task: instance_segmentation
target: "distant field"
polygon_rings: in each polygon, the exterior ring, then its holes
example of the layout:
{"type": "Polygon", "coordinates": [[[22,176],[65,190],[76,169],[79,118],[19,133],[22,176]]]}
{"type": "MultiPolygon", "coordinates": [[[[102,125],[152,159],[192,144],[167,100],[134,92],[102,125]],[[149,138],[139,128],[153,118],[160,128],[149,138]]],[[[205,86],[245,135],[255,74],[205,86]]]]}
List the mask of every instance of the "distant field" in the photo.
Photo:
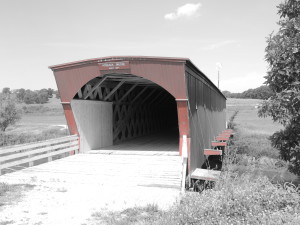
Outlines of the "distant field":
{"type": "Polygon", "coordinates": [[[48,129],[56,129],[61,130],[66,128],[66,121],[65,117],[63,113],[63,109],[59,99],[51,98],[48,103],[44,104],[32,104],[28,105],[24,104],[18,106],[23,109],[26,113],[23,113],[22,118],[16,125],[7,129],[7,133],[15,133],[30,132],[34,133],[44,131],[48,129]]]}
{"type": "Polygon", "coordinates": [[[227,120],[235,111],[239,111],[235,120],[235,122],[238,126],[239,129],[243,132],[249,133],[258,134],[270,135],[276,131],[282,129],[282,125],[273,122],[270,117],[264,118],[260,118],[257,116],[258,108],[257,108],[263,100],[253,99],[233,99],[229,98],[227,101],[227,120]]]}
{"type": "Polygon", "coordinates": [[[281,125],[272,121],[271,118],[261,118],[257,116],[259,104],[263,101],[255,99],[228,99],[227,104],[227,114],[228,119],[235,111],[239,111],[234,121],[238,135],[238,139],[237,143],[239,147],[239,151],[253,157],[258,158],[262,156],[273,158],[278,158],[278,151],[272,147],[268,137],[276,131],[280,130],[282,127],[281,125]]]}

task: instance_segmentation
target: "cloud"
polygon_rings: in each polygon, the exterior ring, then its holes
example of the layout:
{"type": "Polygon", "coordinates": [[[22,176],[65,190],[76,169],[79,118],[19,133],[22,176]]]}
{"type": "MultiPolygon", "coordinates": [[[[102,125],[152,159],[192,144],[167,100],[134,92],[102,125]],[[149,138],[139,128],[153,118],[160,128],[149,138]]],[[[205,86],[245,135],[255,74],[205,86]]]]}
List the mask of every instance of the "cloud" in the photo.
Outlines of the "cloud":
{"type": "Polygon", "coordinates": [[[202,50],[215,50],[215,49],[223,47],[229,45],[233,44],[237,44],[239,42],[235,40],[227,40],[225,41],[224,41],[212,44],[206,47],[203,47],[202,50]]]}
{"type": "Polygon", "coordinates": [[[176,12],[172,12],[165,15],[164,18],[167,20],[175,20],[181,18],[191,18],[198,17],[199,15],[198,9],[199,10],[201,6],[201,3],[197,3],[193,4],[194,3],[189,3],[187,4],[186,4],[177,8],[176,12]]]}

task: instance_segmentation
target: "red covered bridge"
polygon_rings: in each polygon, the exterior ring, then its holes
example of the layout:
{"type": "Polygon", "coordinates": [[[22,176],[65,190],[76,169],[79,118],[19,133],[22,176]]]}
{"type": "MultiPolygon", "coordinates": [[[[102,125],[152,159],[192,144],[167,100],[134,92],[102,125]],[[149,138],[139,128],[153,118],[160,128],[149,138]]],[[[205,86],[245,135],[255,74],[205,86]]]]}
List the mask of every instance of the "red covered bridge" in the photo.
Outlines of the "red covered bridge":
{"type": "Polygon", "coordinates": [[[226,99],[217,87],[187,58],[148,57],[117,56],[98,58],[51,66],[56,80],[68,125],[71,134],[78,134],[80,138],[80,153],[111,151],[138,152],[166,155],[183,155],[182,149],[187,150],[188,165],[186,171],[183,167],[183,173],[190,174],[202,167],[205,161],[204,149],[212,148],[212,143],[221,132],[225,130],[226,117],[225,113],[226,105],[226,99]]]}

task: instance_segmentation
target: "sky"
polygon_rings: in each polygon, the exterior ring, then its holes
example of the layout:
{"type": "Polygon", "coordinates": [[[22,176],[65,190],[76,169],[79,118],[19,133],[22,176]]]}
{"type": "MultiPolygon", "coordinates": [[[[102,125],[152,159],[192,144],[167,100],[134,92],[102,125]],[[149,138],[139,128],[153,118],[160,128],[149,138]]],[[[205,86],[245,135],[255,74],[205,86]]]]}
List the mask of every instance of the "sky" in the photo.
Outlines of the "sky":
{"type": "Polygon", "coordinates": [[[268,66],[264,59],[265,54],[266,40],[270,33],[279,29],[277,23],[279,19],[276,6],[284,0],[150,0],[104,0],[0,0],[0,89],[7,87],[13,89],[22,88],[35,90],[45,88],[57,89],[53,73],[47,66],[98,57],[127,55],[150,56],[185,57],[190,59],[203,73],[217,85],[218,76],[217,67],[220,72],[220,89],[232,92],[241,92],[251,88],[256,88],[263,84],[268,66]]]}

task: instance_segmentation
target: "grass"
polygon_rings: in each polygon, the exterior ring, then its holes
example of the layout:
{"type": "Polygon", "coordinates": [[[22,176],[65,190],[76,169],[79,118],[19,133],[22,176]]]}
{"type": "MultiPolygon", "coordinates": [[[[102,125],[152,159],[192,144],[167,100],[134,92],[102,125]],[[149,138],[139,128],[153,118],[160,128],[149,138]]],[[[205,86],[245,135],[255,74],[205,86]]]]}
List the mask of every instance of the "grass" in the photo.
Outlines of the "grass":
{"type": "Polygon", "coordinates": [[[26,184],[9,184],[1,182],[0,183],[0,210],[1,212],[1,208],[8,205],[11,205],[15,203],[22,197],[24,192],[30,190],[34,188],[34,185],[26,184]]]}
{"type": "MultiPolygon", "coordinates": [[[[23,196],[26,191],[32,190],[35,186],[30,184],[9,184],[1,182],[0,183],[0,214],[3,207],[17,203],[23,196]]],[[[15,221],[13,220],[1,220],[0,223],[0,225],[4,225],[15,224],[15,221]]]]}
{"type": "Polygon", "coordinates": [[[22,119],[15,125],[8,128],[6,132],[0,134],[0,148],[6,146],[27,143],[46,140],[50,139],[69,135],[69,132],[66,128],[66,122],[65,117],[63,113],[63,109],[60,103],[60,100],[55,98],[51,98],[48,103],[44,104],[32,104],[28,105],[24,104],[20,104],[19,106],[23,111],[22,119]]]}
{"type": "Polygon", "coordinates": [[[139,224],[150,224],[154,221],[159,219],[163,214],[163,211],[159,210],[157,206],[155,205],[151,205],[151,204],[144,207],[139,207],[129,208],[119,212],[97,212],[92,214],[92,220],[98,224],[117,225],[139,224]]]}
{"type": "Polygon", "coordinates": [[[181,203],[173,208],[153,224],[230,224],[284,224],[288,223],[293,224],[299,224],[300,220],[300,196],[294,191],[288,191],[281,186],[274,186],[266,177],[260,176],[254,176],[250,173],[244,174],[240,176],[230,172],[223,172],[221,179],[213,190],[205,190],[202,194],[192,193],[188,193],[183,199],[181,203]]]}
{"type": "Polygon", "coordinates": [[[277,130],[281,129],[281,125],[273,123],[270,118],[257,118],[257,107],[261,102],[260,100],[246,99],[228,99],[227,104],[227,119],[234,117],[230,124],[235,130],[236,134],[232,145],[229,150],[229,154],[224,161],[223,171],[221,175],[221,179],[216,183],[215,189],[206,190],[200,194],[196,193],[188,193],[181,199],[180,203],[176,204],[170,209],[166,211],[159,210],[156,206],[152,210],[146,207],[137,207],[131,208],[126,211],[102,213],[95,213],[91,216],[96,222],[96,224],[110,224],[114,225],[131,224],[155,224],[159,225],[188,224],[300,224],[300,188],[297,189],[295,185],[286,182],[294,181],[298,178],[287,170],[287,163],[279,159],[278,151],[270,146],[269,136],[277,130]],[[234,115],[238,110],[238,114],[234,115]]]}
{"type": "Polygon", "coordinates": [[[163,211],[154,206],[150,207],[140,207],[130,208],[121,212],[95,213],[91,216],[96,225],[97,224],[126,225],[137,224],[151,225],[153,224],[162,225],[185,224],[286,224],[300,224],[300,197],[294,188],[287,189],[280,185],[273,185],[266,176],[254,175],[250,172],[239,176],[231,171],[227,172],[223,172],[221,179],[216,185],[214,189],[205,191],[200,194],[191,192],[186,194],[179,203],[167,211],[163,211]]]}
{"type": "Polygon", "coordinates": [[[28,131],[26,132],[19,132],[1,133],[0,131],[0,148],[2,147],[21,144],[34,142],[46,140],[65,136],[69,135],[69,132],[66,130],[61,130],[61,128],[57,128],[53,127],[55,128],[51,128],[43,130],[37,133],[28,131]]]}

